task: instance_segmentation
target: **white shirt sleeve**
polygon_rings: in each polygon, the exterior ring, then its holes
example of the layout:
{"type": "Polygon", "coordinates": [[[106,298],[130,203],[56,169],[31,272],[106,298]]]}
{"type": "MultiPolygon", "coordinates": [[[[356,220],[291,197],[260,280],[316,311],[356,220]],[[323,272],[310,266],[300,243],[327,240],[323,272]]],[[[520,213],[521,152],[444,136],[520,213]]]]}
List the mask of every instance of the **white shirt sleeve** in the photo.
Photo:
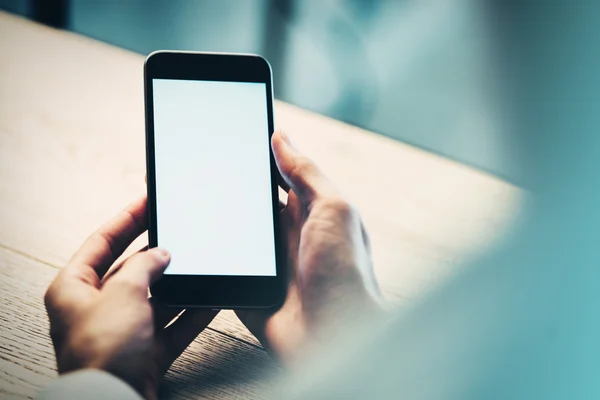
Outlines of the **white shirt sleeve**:
{"type": "Polygon", "coordinates": [[[144,400],[132,387],[113,375],[100,370],[91,369],[87,369],[63,375],[51,383],[39,393],[36,400],[59,400],[68,399],[91,400],[117,399],[128,400],[144,400]]]}

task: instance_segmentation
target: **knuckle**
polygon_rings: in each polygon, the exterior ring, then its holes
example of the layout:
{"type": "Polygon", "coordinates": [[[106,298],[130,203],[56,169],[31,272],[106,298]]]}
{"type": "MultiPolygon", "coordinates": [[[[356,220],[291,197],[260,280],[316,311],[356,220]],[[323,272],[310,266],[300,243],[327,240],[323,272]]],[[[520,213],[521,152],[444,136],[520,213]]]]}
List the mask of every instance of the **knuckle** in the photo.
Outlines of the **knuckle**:
{"type": "Polygon", "coordinates": [[[45,293],[43,298],[46,309],[48,309],[55,306],[57,301],[57,295],[60,291],[59,287],[60,285],[60,275],[54,279],[47,289],[45,293]]]}
{"type": "Polygon", "coordinates": [[[126,276],[116,276],[112,282],[124,290],[132,292],[139,292],[143,291],[144,293],[147,289],[147,285],[143,281],[139,279],[135,279],[134,277],[126,276]]]}
{"type": "Polygon", "coordinates": [[[316,167],[311,160],[304,156],[298,156],[295,161],[294,165],[290,173],[292,179],[297,180],[305,180],[306,176],[311,174],[315,171],[316,167]]]}
{"type": "Polygon", "coordinates": [[[153,256],[151,252],[146,250],[147,251],[141,251],[134,254],[125,260],[124,264],[124,268],[136,268],[140,265],[148,266],[146,265],[152,265],[156,263],[156,257],[153,256]]]}
{"type": "Polygon", "coordinates": [[[358,214],[354,206],[349,202],[345,199],[341,197],[333,197],[326,200],[326,203],[329,208],[334,211],[337,215],[346,219],[352,218],[358,214]]]}
{"type": "Polygon", "coordinates": [[[71,293],[66,288],[61,281],[61,278],[57,278],[51,284],[44,295],[44,303],[51,325],[58,324],[57,326],[63,326],[64,321],[70,318],[77,313],[77,309],[85,302],[86,298],[73,297],[71,293]]]}

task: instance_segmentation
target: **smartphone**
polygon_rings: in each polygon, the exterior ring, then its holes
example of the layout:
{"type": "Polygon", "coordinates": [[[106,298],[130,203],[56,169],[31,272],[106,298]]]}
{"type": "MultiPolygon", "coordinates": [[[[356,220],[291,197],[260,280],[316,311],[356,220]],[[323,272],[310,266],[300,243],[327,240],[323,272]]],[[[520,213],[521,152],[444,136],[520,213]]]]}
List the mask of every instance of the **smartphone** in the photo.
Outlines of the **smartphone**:
{"type": "Polygon", "coordinates": [[[271,137],[274,130],[271,67],[265,59],[256,55],[163,51],[157,51],[147,57],[144,69],[145,93],[149,248],[159,246],[171,252],[171,261],[162,278],[150,287],[152,296],[162,303],[173,306],[224,309],[276,307],[282,303],[286,293],[285,256],[279,233],[279,195],[276,164],[271,149],[271,137]]]}

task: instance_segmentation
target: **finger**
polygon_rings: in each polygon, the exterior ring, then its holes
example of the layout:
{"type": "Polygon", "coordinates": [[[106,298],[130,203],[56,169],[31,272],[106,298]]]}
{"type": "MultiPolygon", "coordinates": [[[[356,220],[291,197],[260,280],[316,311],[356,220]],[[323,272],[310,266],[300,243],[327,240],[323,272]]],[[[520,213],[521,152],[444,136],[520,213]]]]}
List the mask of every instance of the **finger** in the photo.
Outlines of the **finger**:
{"type": "Polygon", "coordinates": [[[277,347],[277,343],[273,343],[266,338],[265,332],[266,326],[270,319],[277,310],[236,310],[235,312],[240,320],[261,344],[264,349],[275,359],[278,359],[282,356],[278,352],[273,350],[273,346],[277,347]]]}
{"type": "Polygon", "coordinates": [[[98,279],[91,279],[96,282],[89,282],[98,286],[102,277],[113,263],[125,250],[129,244],[146,230],[147,223],[146,212],[146,198],[145,196],[132,203],[114,218],[99,229],[89,237],[78,251],[74,255],[66,268],[77,274],[80,273],[88,277],[96,275],[98,279]]]}
{"type": "MultiPolygon", "coordinates": [[[[104,275],[101,280],[102,284],[115,274],[123,267],[125,260],[124,261],[108,269],[108,270],[104,275]]],[[[140,253],[148,250],[148,245],[146,245],[135,253],[134,254],[140,253]]]]}
{"type": "Polygon", "coordinates": [[[235,313],[244,326],[262,343],[263,343],[265,335],[265,327],[268,320],[273,314],[275,312],[272,310],[235,310],[235,313]]]}
{"type": "Polygon", "coordinates": [[[162,372],[166,372],[171,365],[189,345],[210,323],[218,313],[218,310],[190,309],[186,309],[173,323],[158,334],[161,346],[163,351],[159,360],[159,365],[161,368],[162,372]]]}
{"type": "Polygon", "coordinates": [[[276,173],[277,175],[276,177],[278,185],[287,193],[288,191],[289,193],[290,188],[289,186],[282,176],[279,170],[278,169],[276,173]]]}
{"type": "Polygon", "coordinates": [[[184,310],[178,307],[170,307],[163,304],[158,301],[154,298],[150,297],[149,299],[153,312],[155,331],[160,331],[164,328],[184,310]]]}
{"type": "Polygon", "coordinates": [[[281,187],[286,193],[290,191],[290,187],[282,176],[278,169],[277,174],[277,182],[280,188],[281,187]]]}
{"type": "Polygon", "coordinates": [[[167,251],[159,248],[153,248],[144,252],[135,254],[125,261],[122,268],[103,284],[103,290],[118,286],[127,286],[147,298],[147,293],[148,287],[160,277],[170,262],[170,256],[167,251]]]}
{"type": "Polygon", "coordinates": [[[297,195],[304,204],[309,205],[318,197],[333,196],[336,192],[332,185],[313,162],[297,150],[295,148],[287,136],[281,131],[276,131],[272,138],[272,145],[275,158],[280,172],[284,180],[297,195]]]}

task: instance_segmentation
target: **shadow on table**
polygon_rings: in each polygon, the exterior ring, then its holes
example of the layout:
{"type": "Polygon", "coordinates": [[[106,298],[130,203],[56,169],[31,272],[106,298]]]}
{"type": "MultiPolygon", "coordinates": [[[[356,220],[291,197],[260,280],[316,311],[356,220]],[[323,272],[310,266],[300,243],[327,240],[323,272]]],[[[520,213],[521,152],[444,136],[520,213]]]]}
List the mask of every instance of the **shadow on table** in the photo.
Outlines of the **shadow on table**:
{"type": "Polygon", "coordinates": [[[262,398],[271,387],[274,380],[281,370],[262,348],[233,339],[215,332],[208,329],[201,334],[199,338],[190,347],[175,363],[165,378],[159,392],[159,398],[220,397],[235,398],[239,397],[262,398]]]}

